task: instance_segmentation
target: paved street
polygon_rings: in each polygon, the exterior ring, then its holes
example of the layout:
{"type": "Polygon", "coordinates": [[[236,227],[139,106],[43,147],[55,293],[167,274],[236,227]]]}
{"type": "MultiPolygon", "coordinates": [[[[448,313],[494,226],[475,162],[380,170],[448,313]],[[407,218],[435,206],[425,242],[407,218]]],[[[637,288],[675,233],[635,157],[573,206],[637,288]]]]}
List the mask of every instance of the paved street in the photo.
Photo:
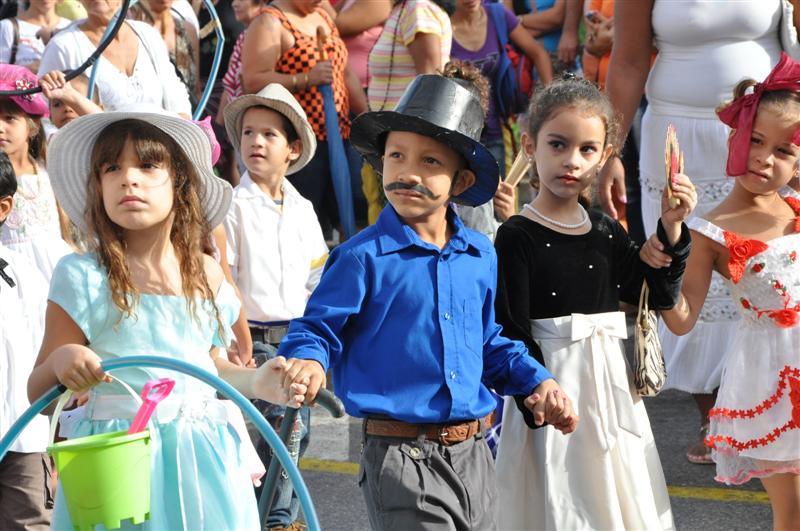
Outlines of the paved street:
{"type": "MultiPolygon", "coordinates": [[[[699,466],[688,463],[683,456],[685,448],[698,432],[695,408],[689,395],[673,391],[669,391],[646,401],[648,411],[670,490],[673,511],[678,529],[704,531],[769,530],[771,518],[769,505],[759,483],[754,481],[741,488],[731,488],[720,485],[713,481],[713,466],[699,466]]],[[[369,528],[362,496],[356,484],[360,424],[356,419],[332,420],[324,411],[315,410],[312,422],[313,438],[302,467],[304,475],[312,493],[323,529],[328,530],[357,530],[369,528]]]]}

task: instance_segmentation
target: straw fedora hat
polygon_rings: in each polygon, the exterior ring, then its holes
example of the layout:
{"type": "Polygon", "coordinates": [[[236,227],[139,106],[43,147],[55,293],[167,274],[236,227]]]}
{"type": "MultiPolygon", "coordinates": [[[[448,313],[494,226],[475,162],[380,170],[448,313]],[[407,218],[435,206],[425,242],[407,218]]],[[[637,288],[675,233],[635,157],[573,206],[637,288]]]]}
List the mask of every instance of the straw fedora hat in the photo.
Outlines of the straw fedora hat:
{"type": "Polygon", "coordinates": [[[229,141],[239,153],[242,129],[242,123],[245,112],[250,108],[259,106],[271,109],[285,116],[293,126],[302,143],[302,150],[299,158],[292,162],[289,166],[286,173],[288,175],[296,172],[303,168],[313,157],[317,146],[316,137],[304,111],[294,96],[284,87],[277,83],[271,83],[256,94],[249,94],[238,97],[229,103],[224,110],[224,119],[229,141]]]}
{"type": "Polygon", "coordinates": [[[138,105],[135,110],[128,111],[124,110],[82,116],[69,123],[53,135],[48,148],[47,168],[56,197],[66,214],[81,232],[88,233],[86,213],[88,179],[91,173],[91,157],[97,139],[108,126],[121,120],[134,119],[149,123],[173,138],[193,165],[200,179],[200,198],[205,217],[212,229],[224,221],[231,202],[232,188],[227,182],[215,176],[211,165],[212,149],[208,138],[201,128],[192,122],[157,108],[138,105]]]}
{"type": "Polygon", "coordinates": [[[366,112],[352,121],[350,142],[378,172],[382,172],[382,159],[386,135],[390,131],[412,132],[432,138],[449,146],[461,155],[476,177],[475,183],[452,200],[471,206],[478,206],[492,199],[499,185],[499,166],[490,151],[479,142],[485,118],[479,99],[461,80],[446,78],[440,75],[418,75],[407,88],[393,111],[366,112]]]}

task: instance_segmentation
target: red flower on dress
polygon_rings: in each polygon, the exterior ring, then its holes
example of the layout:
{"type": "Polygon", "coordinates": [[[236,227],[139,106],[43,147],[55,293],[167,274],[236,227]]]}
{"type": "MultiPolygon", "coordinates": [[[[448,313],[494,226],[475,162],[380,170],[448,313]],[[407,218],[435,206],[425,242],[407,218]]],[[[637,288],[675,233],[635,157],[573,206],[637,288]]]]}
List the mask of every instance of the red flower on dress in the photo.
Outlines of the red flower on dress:
{"type": "Polygon", "coordinates": [[[743,298],[740,298],[740,302],[743,308],[748,309],[752,308],[750,303],[747,299],[743,298]]]}
{"type": "Polygon", "coordinates": [[[787,308],[782,310],[770,311],[767,315],[772,318],[779,327],[788,328],[795,326],[800,322],[800,311],[796,308],[787,308]]]}
{"type": "Polygon", "coordinates": [[[790,378],[789,381],[790,390],[789,395],[793,408],[792,409],[792,419],[794,422],[796,427],[800,427],[800,379],[796,378],[790,378]]]}
{"type": "Polygon", "coordinates": [[[800,232],[800,202],[797,198],[791,197],[784,198],[786,202],[792,209],[796,215],[794,222],[794,232],[800,232]]]}
{"type": "Polygon", "coordinates": [[[797,253],[796,251],[792,251],[789,255],[789,258],[791,262],[795,262],[797,259],[797,253]]]}
{"type": "Polygon", "coordinates": [[[744,274],[747,260],[752,257],[768,249],[768,245],[760,240],[746,239],[741,238],[736,234],[728,231],[724,231],[724,236],[726,245],[729,251],[729,256],[728,267],[731,275],[731,279],[734,283],[738,283],[744,274]]]}
{"type": "Polygon", "coordinates": [[[762,271],[765,266],[765,264],[763,263],[757,263],[752,267],[752,271],[755,273],[758,273],[762,271]]]}

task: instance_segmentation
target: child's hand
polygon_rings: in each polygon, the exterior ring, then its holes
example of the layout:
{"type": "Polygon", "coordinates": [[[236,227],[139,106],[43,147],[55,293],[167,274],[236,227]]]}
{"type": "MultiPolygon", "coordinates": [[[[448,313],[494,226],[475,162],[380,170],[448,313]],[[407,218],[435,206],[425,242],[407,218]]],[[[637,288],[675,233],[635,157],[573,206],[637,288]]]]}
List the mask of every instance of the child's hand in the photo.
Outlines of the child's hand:
{"type": "Polygon", "coordinates": [[[288,360],[289,367],[287,368],[284,380],[284,388],[288,389],[294,383],[300,382],[301,383],[306,382],[307,388],[305,399],[305,404],[311,404],[314,400],[320,388],[326,385],[326,377],[325,372],[322,366],[319,362],[312,360],[292,359],[288,360]]]}
{"type": "Polygon", "coordinates": [[[658,269],[670,266],[672,260],[671,256],[663,252],[664,246],[654,233],[644,244],[640,250],[640,259],[646,264],[655,269],[658,269]]]}
{"type": "Polygon", "coordinates": [[[43,95],[49,100],[58,99],[67,102],[80,95],[66,79],[64,73],[57,70],[46,73],[40,80],[43,95]]]}
{"type": "Polygon", "coordinates": [[[307,391],[307,379],[300,378],[284,388],[284,379],[287,371],[295,360],[288,361],[281,355],[268,361],[254,371],[252,386],[253,396],[271,403],[283,405],[296,408],[303,404],[307,391]]]}
{"type": "Polygon", "coordinates": [[[574,432],[579,420],[572,407],[571,402],[559,385],[553,379],[548,379],[535,388],[532,394],[526,398],[524,403],[534,415],[534,420],[537,425],[541,425],[546,421],[564,434],[574,432]]]}
{"type": "Polygon", "coordinates": [[[697,195],[695,187],[692,183],[688,176],[678,173],[675,177],[672,189],[674,197],[680,200],[680,204],[674,208],[669,208],[668,196],[666,186],[662,194],[662,224],[679,224],[687,219],[696,206],[697,202],[697,195]]]}
{"type": "Polygon", "coordinates": [[[516,213],[515,210],[515,188],[508,183],[501,181],[494,196],[493,203],[494,210],[498,218],[503,222],[507,220],[516,213]]]}
{"type": "Polygon", "coordinates": [[[81,345],[69,344],[60,347],[53,351],[47,359],[58,381],[72,391],[77,392],[88,389],[101,382],[110,382],[111,378],[103,370],[101,364],[101,358],[90,349],[81,345]]]}

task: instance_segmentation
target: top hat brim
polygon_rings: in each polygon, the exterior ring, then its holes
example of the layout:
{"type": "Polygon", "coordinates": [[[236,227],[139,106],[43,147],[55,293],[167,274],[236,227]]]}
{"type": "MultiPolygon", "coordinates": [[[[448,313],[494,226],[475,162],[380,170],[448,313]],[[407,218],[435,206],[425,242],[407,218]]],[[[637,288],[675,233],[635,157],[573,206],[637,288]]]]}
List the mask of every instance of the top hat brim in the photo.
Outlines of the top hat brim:
{"type": "Polygon", "coordinates": [[[373,167],[378,173],[382,174],[382,159],[385,141],[384,135],[391,131],[411,132],[435,139],[447,145],[459,153],[465,160],[470,170],[475,174],[476,180],[474,184],[462,193],[452,198],[458,202],[470,206],[477,206],[485,203],[492,199],[498,187],[500,174],[498,164],[491,152],[482,144],[463,134],[436,125],[421,118],[392,111],[379,111],[362,114],[352,121],[350,140],[353,146],[373,167]]]}

